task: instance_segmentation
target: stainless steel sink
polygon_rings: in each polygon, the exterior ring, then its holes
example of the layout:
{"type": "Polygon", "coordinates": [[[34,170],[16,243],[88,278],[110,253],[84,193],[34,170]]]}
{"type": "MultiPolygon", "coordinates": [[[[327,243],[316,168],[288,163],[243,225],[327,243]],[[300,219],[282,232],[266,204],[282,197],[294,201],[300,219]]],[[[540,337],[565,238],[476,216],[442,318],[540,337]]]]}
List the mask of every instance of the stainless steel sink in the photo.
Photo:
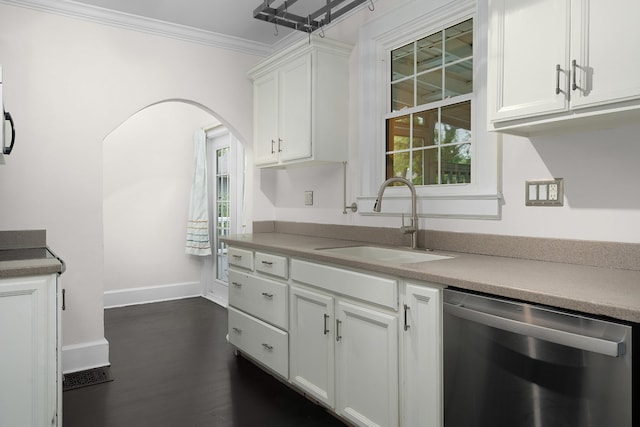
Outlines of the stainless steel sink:
{"type": "Polygon", "coordinates": [[[448,256],[438,255],[424,252],[390,248],[386,248],[373,246],[353,246],[351,247],[343,247],[319,249],[319,251],[338,256],[344,256],[363,259],[363,260],[389,262],[390,263],[414,263],[432,261],[453,258],[448,256]]]}

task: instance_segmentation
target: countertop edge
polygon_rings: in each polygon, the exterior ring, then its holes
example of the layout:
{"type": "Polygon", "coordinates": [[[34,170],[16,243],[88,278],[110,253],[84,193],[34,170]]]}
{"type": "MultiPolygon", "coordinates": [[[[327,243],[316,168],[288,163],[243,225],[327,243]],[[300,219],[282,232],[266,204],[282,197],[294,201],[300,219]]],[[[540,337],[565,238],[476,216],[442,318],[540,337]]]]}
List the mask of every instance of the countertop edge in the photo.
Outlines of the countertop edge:
{"type": "Polygon", "coordinates": [[[58,258],[48,258],[50,259],[28,260],[2,261],[0,263],[0,278],[22,277],[27,276],[50,274],[62,274],[64,271],[64,264],[58,258]]]}
{"type": "Polygon", "coordinates": [[[499,296],[589,314],[608,317],[619,320],[640,323],[640,272],[635,271],[557,263],[546,261],[516,259],[496,256],[439,251],[435,253],[453,256],[452,260],[446,260],[409,264],[395,264],[380,262],[371,262],[349,257],[341,257],[317,251],[322,247],[362,246],[364,242],[318,238],[280,233],[259,233],[250,235],[225,236],[222,240],[228,244],[255,250],[264,250],[294,257],[298,256],[311,260],[350,268],[361,269],[388,275],[499,296]],[[633,290],[633,298],[615,301],[610,292],[633,290]],[[490,269],[507,265],[507,272],[487,273],[490,269]],[[520,270],[525,277],[515,277],[512,284],[506,282],[510,274],[517,276],[520,270]],[[464,262],[471,264],[469,271],[464,271],[464,262]],[[473,268],[479,266],[478,273],[474,274],[473,268]],[[527,286],[527,280],[531,281],[531,286],[527,286]],[[574,282],[572,274],[578,277],[574,282]],[[602,280],[607,282],[604,287],[602,280]]]}

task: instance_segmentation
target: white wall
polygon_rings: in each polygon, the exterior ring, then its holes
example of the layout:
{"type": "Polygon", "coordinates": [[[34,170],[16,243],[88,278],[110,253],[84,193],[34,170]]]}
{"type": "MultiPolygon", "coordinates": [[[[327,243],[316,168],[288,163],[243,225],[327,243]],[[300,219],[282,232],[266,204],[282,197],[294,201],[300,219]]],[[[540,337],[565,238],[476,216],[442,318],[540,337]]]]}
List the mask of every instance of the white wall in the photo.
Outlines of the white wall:
{"type": "MultiPolygon", "coordinates": [[[[583,133],[578,128],[566,135],[531,138],[504,136],[502,155],[502,181],[504,201],[501,220],[480,220],[429,218],[420,220],[421,228],[449,231],[487,233],[494,234],[640,243],[640,192],[637,188],[640,172],[637,162],[640,157],[640,147],[637,136],[640,132],[640,126],[624,126],[583,133]],[[547,179],[552,177],[565,178],[565,205],[561,207],[524,207],[525,179],[547,179]]],[[[256,173],[256,191],[262,191],[256,198],[255,218],[288,221],[399,227],[400,218],[361,216],[357,214],[342,215],[342,171],[337,166],[321,166],[316,168],[278,171],[263,171],[256,173]],[[303,194],[305,190],[314,190],[314,207],[304,206],[303,194]]],[[[359,175],[358,154],[358,66],[359,50],[356,44],[351,56],[349,161],[347,203],[351,203],[359,193],[357,185],[359,175]]],[[[378,19],[385,10],[399,3],[393,0],[377,0],[374,13],[366,9],[336,27],[326,30],[326,37],[357,43],[355,26],[378,19]]],[[[421,8],[447,3],[440,1],[421,4],[421,8]]],[[[479,2],[483,8],[487,2],[479,2]]]]}
{"type": "Polygon", "coordinates": [[[111,291],[199,282],[204,258],[185,254],[186,223],[193,172],[193,130],[217,123],[216,118],[195,106],[180,102],[168,102],[149,107],[137,113],[106,137],[103,144],[104,232],[104,291],[111,291]]]}
{"type": "MultiPolygon", "coordinates": [[[[104,341],[103,315],[104,263],[102,170],[103,158],[102,151],[103,139],[134,113],[147,106],[168,99],[186,99],[202,105],[212,112],[243,142],[251,140],[251,85],[244,73],[259,60],[253,56],[102,25],[0,3],[0,61],[3,67],[5,105],[16,121],[17,140],[14,151],[0,171],[0,230],[47,229],[48,242],[67,263],[68,267],[61,279],[67,291],[67,308],[63,316],[63,346],[76,348],[104,341]]],[[[106,358],[103,350],[95,359],[106,358]]]]}

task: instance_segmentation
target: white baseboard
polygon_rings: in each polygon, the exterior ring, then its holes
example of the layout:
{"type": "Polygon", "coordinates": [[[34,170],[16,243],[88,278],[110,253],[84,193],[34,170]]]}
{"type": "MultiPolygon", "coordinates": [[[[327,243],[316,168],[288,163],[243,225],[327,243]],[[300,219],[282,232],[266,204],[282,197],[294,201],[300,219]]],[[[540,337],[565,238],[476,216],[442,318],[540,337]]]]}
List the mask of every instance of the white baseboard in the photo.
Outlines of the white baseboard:
{"type": "Polygon", "coordinates": [[[193,297],[202,296],[202,286],[199,281],[182,283],[136,288],[108,291],[104,291],[104,308],[106,309],[131,305],[142,304],[193,297]]]}
{"type": "Polygon", "coordinates": [[[109,344],[107,340],[103,338],[101,340],[65,346],[62,349],[62,369],[63,373],[76,372],[104,366],[110,365],[109,358],[109,344]]]}
{"type": "Polygon", "coordinates": [[[229,307],[228,306],[228,300],[227,300],[215,295],[206,293],[208,294],[203,294],[203,297],[225,308],[229,307]]]}

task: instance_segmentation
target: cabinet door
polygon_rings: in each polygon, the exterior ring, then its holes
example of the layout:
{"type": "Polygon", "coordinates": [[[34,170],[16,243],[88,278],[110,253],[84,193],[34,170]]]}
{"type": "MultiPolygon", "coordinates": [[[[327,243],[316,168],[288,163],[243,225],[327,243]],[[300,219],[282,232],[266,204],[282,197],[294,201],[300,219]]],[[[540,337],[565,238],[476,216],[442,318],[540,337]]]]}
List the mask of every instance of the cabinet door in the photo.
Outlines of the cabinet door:
{"type": "Polygon", "coordinates": [[[407,284],[404,305],[404,352],[403,411],[403,425],[412,426],[427,426],[431,427],[442,426],[442,383],[441,378],[442,358],[441,354],[442,350],[441,289],[407,284]]]}
{"type": "Polygon", "coordinates": [[[398,369],[397,318],[388,314],[339,300],[336,306],[337,317],[336,324],[336,376],[337,412],[358,426],[398,426],[398,369]]]}
{"type": "Polygon", "coordinates": [[[57,375],[56,339],[57,329],[56,287],[55,278],[43,277],[27,277],[0,280],[0,342],[2,347],[0,369],[0,426],[34,426],[57,425],[56,417],[58,380],[57,375]]]}
{"type": "Polygon", "coordinates": [[[565,111],[568,109],[569,49],[570,0],[490,0],[489,46],[487,95],[489,100],[489,119],[491,123],[565,111]]]}
{"type": "Polygon", "coordinates": [[[638,99],[640,95],[640,79],[637,72],[640,67],[640,57],[637,44],[640,39],[640,27],[637,20],[640,15],[640,3],[636,0],[619,0],[612,2],[597,0],[572,0],[572,32],[571,59],[576,61],[576,87],[571,93],[571,104],[573,109],[596,106],[601,104],[638,99]]]}
{"type": "Polygon", "coordinates": [[[254,105],[253,109],[254,113],[254,162],[258,165],[263,165],[272,164],[277,162],[278,138],[278,72],[272,72],[254,81],[254,105]]]}
{"type": "Polygon", "coordinates": [[[315,398],[333,409],[335,403],[334,392],[334,302],[333,298],[293,286],[290,289],[290,311],[291,315],[289,336],[290,340],[290,380],[315,398]]]}
{"type": "Polygon", "coordinates": [[[311,126],[312,101],[311,60],[311,52],[299,58],[293,60],[283,66],[280,72],[279,113],[280,158],[281,162],[308,158],[312,156],[311,126]]]}

